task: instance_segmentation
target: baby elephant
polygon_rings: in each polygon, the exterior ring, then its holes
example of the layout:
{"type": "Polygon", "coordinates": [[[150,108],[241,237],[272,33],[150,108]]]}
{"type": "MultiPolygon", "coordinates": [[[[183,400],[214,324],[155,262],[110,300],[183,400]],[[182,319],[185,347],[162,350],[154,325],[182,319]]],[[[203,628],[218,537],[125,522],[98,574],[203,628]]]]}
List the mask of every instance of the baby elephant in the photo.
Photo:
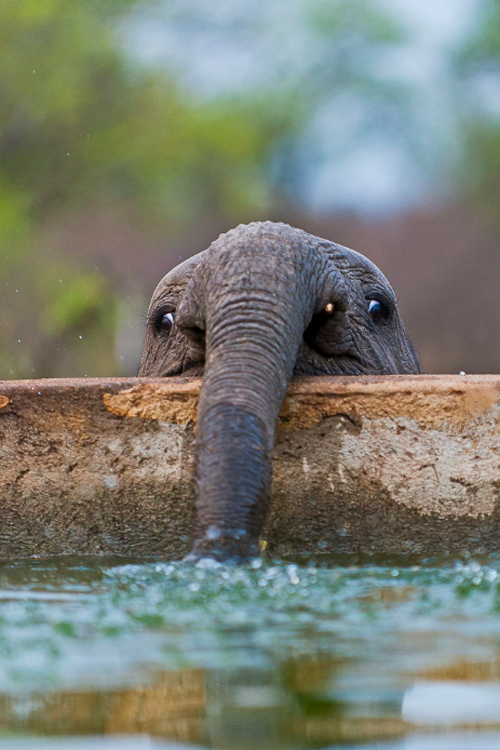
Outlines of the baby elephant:
{"type": "Polygon", "coordinates": [[[420,372],[418,362],[399,312],[396,296],[386,278],[377,267],[360,253],[283,224],[267,222],[242,225],[218,238],[209,248],[170,271],[157,286],[149,307],[146,337],[139,372],[139,376],[204,376],[197,418],[195,479],[197,523],[192,558],[243,559],[259,554],[259,537],[270,498],[271,464],[277,417],[292,375],[378,375],[420,372]]]}

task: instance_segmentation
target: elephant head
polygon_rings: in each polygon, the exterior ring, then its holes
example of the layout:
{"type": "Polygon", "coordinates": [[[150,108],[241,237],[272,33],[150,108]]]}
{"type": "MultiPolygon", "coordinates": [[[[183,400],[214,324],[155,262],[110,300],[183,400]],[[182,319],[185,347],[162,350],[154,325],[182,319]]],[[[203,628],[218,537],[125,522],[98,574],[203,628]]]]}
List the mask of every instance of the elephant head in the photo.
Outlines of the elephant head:
{"type": "Polygon", "coordinates": [[[197,526],[192,554],[196,557],[231,558],[243,559],[259,553],[258,541],[270,497],[271,463],[277,418],[291,375],[344,375],[418,373],[418,363],[399,312],[396,297],[387,279],[376,266],[360,253],[283,224],[267,222],[242,225],[220,237],[207,249],[170,271],[155,288],[149,308],[146,338],[139,371],[140,376],[204,376],[197,417],[195,474],[197,526]]]}

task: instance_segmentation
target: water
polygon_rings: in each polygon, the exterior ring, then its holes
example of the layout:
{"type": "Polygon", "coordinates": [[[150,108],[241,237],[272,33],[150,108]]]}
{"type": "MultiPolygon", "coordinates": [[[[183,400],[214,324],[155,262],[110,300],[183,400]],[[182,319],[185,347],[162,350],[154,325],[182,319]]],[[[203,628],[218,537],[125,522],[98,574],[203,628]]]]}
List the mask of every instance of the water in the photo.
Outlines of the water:
{"type": "Polygon", "coordinates": [[[298,563],[265,561],[244,567],[216,566],[192,567],[182,564],[81,558],[5,563],[0,566],[0,749],[79,750],[203,747],[245,750],[278,750],[341,747],[390,750],[479,750],[500,747],[500,556],[473,560],[437,560],[404,565],[398,560],[327,559],[298,563]]]}

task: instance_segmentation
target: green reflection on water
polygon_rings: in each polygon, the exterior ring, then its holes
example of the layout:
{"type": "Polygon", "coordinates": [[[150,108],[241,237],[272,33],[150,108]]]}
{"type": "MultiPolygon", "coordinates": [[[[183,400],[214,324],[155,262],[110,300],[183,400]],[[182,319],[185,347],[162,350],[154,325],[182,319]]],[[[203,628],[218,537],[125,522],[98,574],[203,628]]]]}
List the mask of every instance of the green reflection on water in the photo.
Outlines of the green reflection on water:
{"type": "Polygon", "coordinates": [[[449,731],[469,727],[500,730],[500,557],[469,561],[431,561],[415,566],[396,560],[353,564],[353,559],[324,559],[321,563],[255,562],[247,567],[192,567],[181,564],[97,559],[73,559],[4,563],[0,568],[0,730],[2,734],[55,736],[139,734],[221,748],[298,748],[335,746],[411,736],[418,731],[449,731]],[[444,710],[433,712],[438,684],[444,710]]]}

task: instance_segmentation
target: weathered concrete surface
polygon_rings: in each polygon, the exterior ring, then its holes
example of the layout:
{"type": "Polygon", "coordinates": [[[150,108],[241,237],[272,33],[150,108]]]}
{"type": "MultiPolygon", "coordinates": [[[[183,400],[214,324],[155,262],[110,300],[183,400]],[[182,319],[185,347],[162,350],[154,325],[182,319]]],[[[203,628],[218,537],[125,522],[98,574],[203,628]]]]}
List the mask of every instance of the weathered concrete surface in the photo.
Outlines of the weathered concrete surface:
{"type": "MultiPolygon", "coordinates": [[[[380,378],[302,378],[291,385],[281,413],[275,453],[272,506],[264,534],[268,552],[277,555],[323,552],[412,552],[423,554],[500,550],[500,376],[397,376],[380,378]]],[[[192,468],[197,399],[201,380],[112,379],[0,381],[0,557],[70,554],[109,554],[181,556],[188,551],[192,525],[192,468]]]]}

